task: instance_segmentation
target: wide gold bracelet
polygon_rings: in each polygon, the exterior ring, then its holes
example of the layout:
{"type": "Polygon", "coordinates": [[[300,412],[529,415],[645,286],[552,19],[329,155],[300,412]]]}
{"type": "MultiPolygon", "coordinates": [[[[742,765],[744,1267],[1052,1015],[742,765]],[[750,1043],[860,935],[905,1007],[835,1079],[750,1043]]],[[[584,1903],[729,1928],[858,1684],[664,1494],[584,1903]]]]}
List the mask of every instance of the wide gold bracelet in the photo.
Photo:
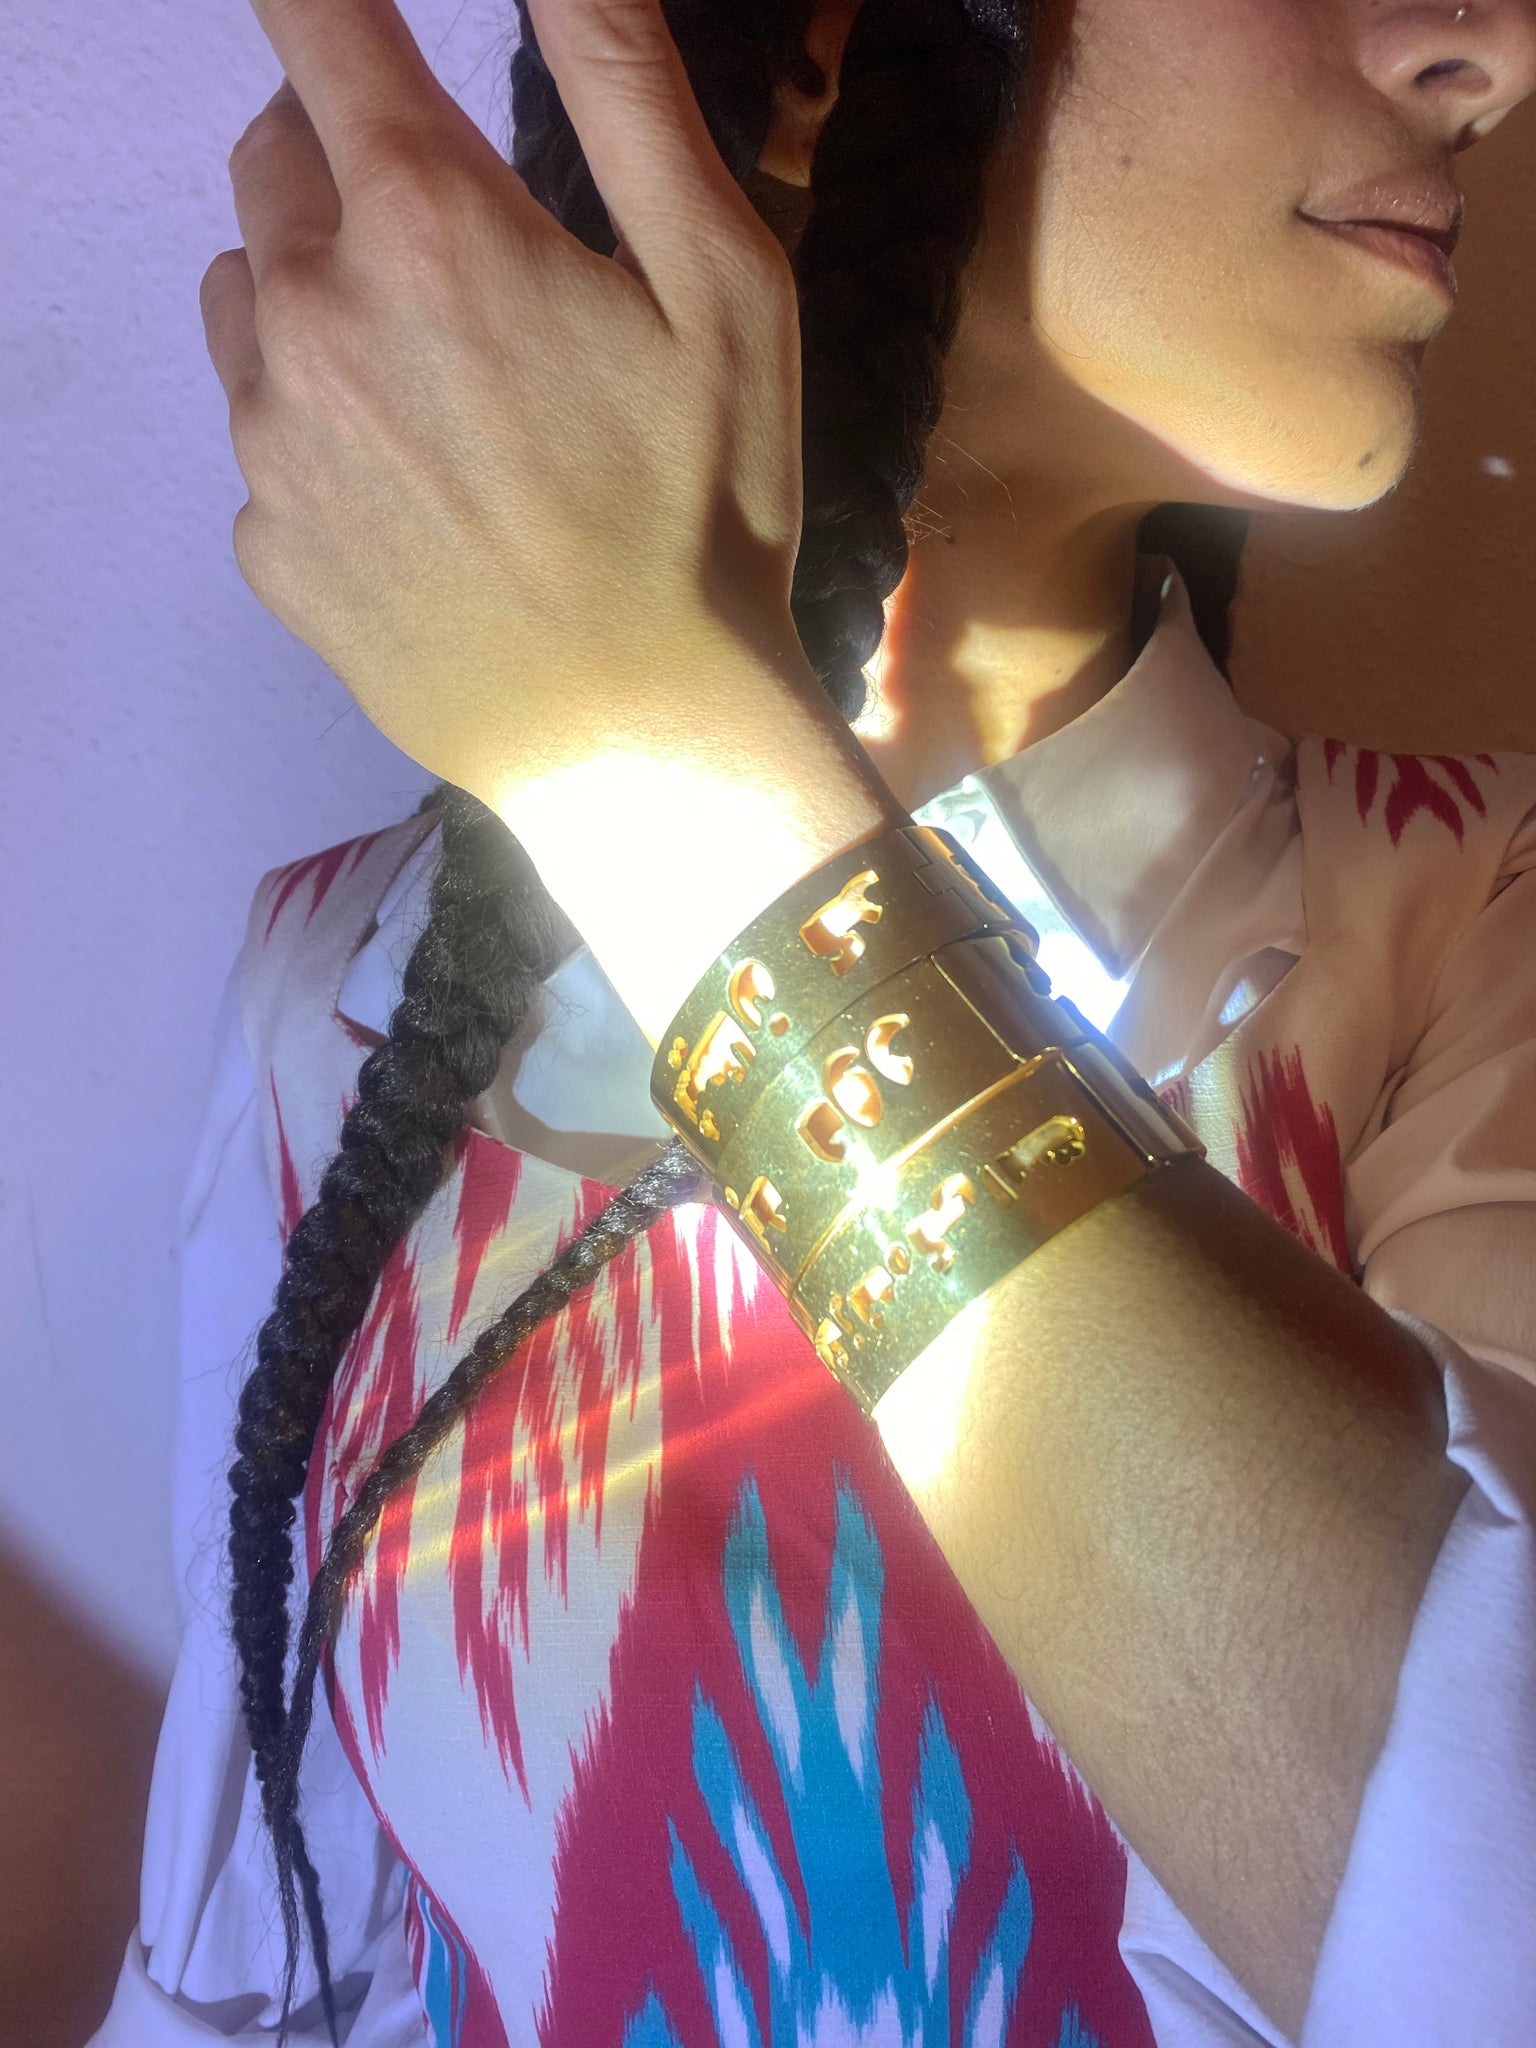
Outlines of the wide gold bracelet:
{"type": "Polygon", "coordinates": [[[865,992],[954,938],[1012,929],[1032,955],[1038,938],[951,835],[925,826],[901,826],[826,863],[782,895],[745,929],[696,984],[662,1039],[651,1074],[651,1093],[662,1113],[713,1173],[721,1149],[768,1087],[814,1035],[865,992]]]}
{"type": "Polygon", "coordinates": [[[652,1099],[711,1174],[718,1197],[828,1366],[868,1410],[960,1310],[1069,1223],[1159,1165],[1205,1152],[1197,1137],[1069,1002],[1050,998],[1050,982],[1033,957],[1037,937],[946,833],[908,825],[837,857],[769,907],[703,976],[662,1041],[652,1072],[652,1099]]]}

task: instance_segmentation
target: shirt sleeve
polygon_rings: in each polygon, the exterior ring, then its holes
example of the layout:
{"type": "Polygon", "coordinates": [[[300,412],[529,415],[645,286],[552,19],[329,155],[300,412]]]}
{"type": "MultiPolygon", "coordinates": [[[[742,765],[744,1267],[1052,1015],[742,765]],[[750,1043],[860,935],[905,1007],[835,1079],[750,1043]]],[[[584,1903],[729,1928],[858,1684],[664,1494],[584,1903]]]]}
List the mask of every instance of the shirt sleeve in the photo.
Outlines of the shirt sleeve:
{"type": "Polygon", "coordinates": [[[1403,2048],[1464,2041],[1505,2048],[1530,2040],[1536,1964],[1536,1206],[1536,833],[1528,833],[1524,851],[1445,963],[1425,1031],[1401,1077],[1380,1133],[1353,1161],[1347,1180],[1364,1287],[1430,1351],[1445,1378],[1449,1455],[1471,1482],[1435,1561],[1412,1631],[1386,1740],[1370,1778],[1314,1981],[1301,2048],[1327,2048],[1349,2039],[1389,2040],[1403,2048]]]}
{"type": "MultiPolygon", "coordinates": [[[[221,1003],[212,1094],[181,1210],[181,1315],[172,1522],[182,1639],[156,1755],[146,1826],[139,1923],[130,1939],[111,2009],[88,2048],[184,2048],[215,2041],[270,2045],[277,2027],[283,1956],[274,1873],[238,1700],[236,1659],[228,1636],[227,1485],[238,1394],[281,1272],[281,1242],[261,1144],[255,1084],[242,1028],[238,961],[221,1003]]],[[[300,1782],[308,1846],[320,1877],[342,2037],[353,2048],[426,2048],[430,2040],[408,1962],[403,1921],[406,1874],[322,1711],[318,1711],[300,1782]]],[[[305,1952],[289,2040],[295,2048],[329,2048],[316,1977],[305,1952]]]]}
{"type": "MultiPolygon", "coordinates": [[[[1319,1959],[1299,2048],[1369,2041],[1405,2048],[1521,2048],[1532,2039],[1531,1988],[1536,1981],[1536,1203],[1536,815],[1517,838],[1489,902],[1452,951],[1436,984],[1426,1026],[1392,1094],[1382,1126],[1345,1172],[1351,1234],[1365,1290],[1421,1341],[1444,1376],[1450,1456],[1470,1482],[1437,1556],[1411,1632],[1387,1735],[1368,1782],[1319,1959]]],[[[1292,2048],[1127,1846],[1128,1876],[1121,1952],[1143,1996],[1156,2039],[1181,2048],[1292,2048]]]]}

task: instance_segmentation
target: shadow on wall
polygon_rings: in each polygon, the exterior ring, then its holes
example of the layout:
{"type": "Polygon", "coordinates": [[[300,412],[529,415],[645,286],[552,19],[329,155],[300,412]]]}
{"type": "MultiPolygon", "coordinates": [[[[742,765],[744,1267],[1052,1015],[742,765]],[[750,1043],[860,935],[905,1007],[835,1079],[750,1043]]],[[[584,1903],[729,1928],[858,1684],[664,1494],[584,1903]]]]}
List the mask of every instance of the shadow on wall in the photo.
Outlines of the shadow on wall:
{"type": "Polygon", "coordinates": [[[162,1693],[62,1607],[15,1554],[0,1546],[0,1866],[6,1906],[0,1918],[0,2048],[80,2048],[106,2014],[129,1932],[135,1923],[144,1813],[163,1702],[162,1693]]]}

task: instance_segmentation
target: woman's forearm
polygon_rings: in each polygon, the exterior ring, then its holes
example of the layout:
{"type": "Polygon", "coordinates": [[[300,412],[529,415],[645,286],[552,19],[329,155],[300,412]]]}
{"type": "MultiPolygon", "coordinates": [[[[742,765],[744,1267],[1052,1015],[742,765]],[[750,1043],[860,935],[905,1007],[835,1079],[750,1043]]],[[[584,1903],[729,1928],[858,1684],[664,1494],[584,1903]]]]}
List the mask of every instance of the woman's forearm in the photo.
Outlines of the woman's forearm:
{"type": "MultiPolygon", "coordinates": [[[[1159,1171],[1069,1226],[963,1312],[893,1388],[877,1414],[895,1462],[986,1626],[1113,1819],[1211,1947],[1281,2026],[1297,2034],[1368,1775],[1385,1735],[1412,1620],[1466,1479],[1445,1457],[1444,1397],[1435,1365],[1391,1317],[1201,1160],[1159,1171]]],[[[710,959],[801,875],[906,816],[850,740],[845,748],[799,677],[769,667],[731,697],[773,710],[757,720],[733,712],[728,763],[704,718],[690,737],[668,736],[664,792],[658,762],[575,764],[567,788],[522,793],[509,819],[654,1045],[710,959]],[[633,864],[621,887],[584,864],[570,804],[633,805],[633,864]]]]}
{"type": "Polygon", "coordinates": [[[1446,1456],[1443,1387],[1436,1365],[1392,1317],[1204,1162],[1190,1159],[1153,1174],[1067,1228],[966,1309],[894,1387],[877,1415],[897,1466],[988,1630],[1107,1812],[1203,1938],[1281,2029],[1296,2039],[1369,1774],[1385,1738],[1412,1624],[1439,1547],[1468,1485],[1446,1456]]]}

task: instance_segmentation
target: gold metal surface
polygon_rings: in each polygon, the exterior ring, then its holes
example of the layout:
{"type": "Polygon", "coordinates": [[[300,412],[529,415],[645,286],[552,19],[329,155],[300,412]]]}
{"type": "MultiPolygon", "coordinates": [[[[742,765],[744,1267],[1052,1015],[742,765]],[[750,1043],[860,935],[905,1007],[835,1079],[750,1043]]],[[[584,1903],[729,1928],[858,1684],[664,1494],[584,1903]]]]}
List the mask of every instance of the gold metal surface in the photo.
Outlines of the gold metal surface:
{"type": "Polygon", "coordinates": [[[1205,1148],[1106,1038],[1051,989],[1034,956],[1036,940],[946,834],[905,826],[828,864],[770,907],[697,984],[658,1053],[651,1084],[658,1107],[712,1174],[730,1220],[783,1294],[825,1363],[868,1409],[959,1311],[1060,1230],[1152,1169],[1205,1148]]]}
{"type": "Polygon", "coordinates": [[[842,1010],[891,976],[956,938],[983,932],[1009,931],[1043,993],[1050,981],[1032,961],[1038,937],[950,835],[913,824],[853,849],[807,877],[754,921],[701,979],[663,1037],[651,1073],[652,1100],[713,1172],[721,1151],[778,1075],[842,1010]]]}
{"type": "Polygon", "coordinates": [[[959,1311],[1071,1222],[1139,1179],[1153,1164],[1084,1085],[1073,1055],[1056,1048],[941,1134],[904,1165],[893,1188],[845,1213],[788,1298],[793,1312],[831,1369],[868,1409],[959,1311]]]}
{"type": "Polygon", "coordinates": [[[786,1290],[851,1205],[889,1182],[909,1158],[998,1090],[1014,1085],[1028,1059],[1053,1041],[1079,1041],[1087,1027],[1027,985],[1010,935],[992,935],[956,941],[894,975],[834,1017],[782,1070],[734,1132],[720,1142],[712,1170],[723,1184],[742,1189],[757,1175],[767,1175],[778,1195],[773,1235],[757,1241],[786,1290]],[[976,994],[991,1002],[990,1015],[977,1008],[976,994]]]}

